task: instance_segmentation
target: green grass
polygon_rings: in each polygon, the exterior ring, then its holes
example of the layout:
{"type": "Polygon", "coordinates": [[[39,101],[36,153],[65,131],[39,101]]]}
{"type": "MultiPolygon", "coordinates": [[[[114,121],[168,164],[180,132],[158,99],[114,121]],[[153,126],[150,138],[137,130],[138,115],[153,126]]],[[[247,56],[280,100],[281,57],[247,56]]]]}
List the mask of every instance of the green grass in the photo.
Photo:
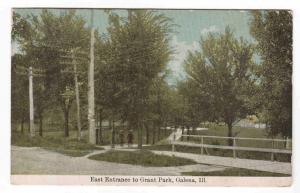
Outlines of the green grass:
{"type": "Polygon", "coordinates": [[[263,176],[282,177],[291,176],[289,175],[276,173],[268,172],[253,170],[237,168],[229,168],[222,171],[203,172],[198,172],[194,171],[188,172],[182,172],[181,174],[185,176],[257,176],[255,177],[263,176]]]}
{"type": "MultiPolygon", "coordinates": [[[[265,129],[251,128],[246,128],[234,127],[233,132],[234,136],[238,137],[255,138],[269,138],[265,129]]],[[[190,134],[198,135],[221,136],[227,136],[228,129],[226,125],[211,123],[209,125],[203,126],[209,128],[208,130],[198,131],[194,132],[190,131],[190,134]]],[[[271,153],[258,152],[246,151],[236,151],[239,158],[253,159],[262,160],[270,160],[271,156],[271,153]]],[[[264,141],[242,140],[236,140],[237,146],[245,147],[268,148],[272,148],[272,144],[271,141],[264,141]]],[[[232,157],[233,155],[232,150],[208,149],[209,155],[219,156],[232,157]]],[[[228,139],[220,139],[204,138],[204,144],[221,145],[228,145],[228,139]]],[[[185,152],[194,153],[200,154],[201,149],[196,147],[192,147],[176,146],[176,150],[181,152],[185,152]]],[[[291,162],[291,155],[285,154],[275,154],[275,160],[283,162],[291,162]]],[[[168,146],[160,147],[154,146],[156,147],[147,147],[151,149],[162,150],[166,150],[170,151],[172,146],[168,146]]],[[[275,142],[274,148],[283,149],[285,148],[285,144],[282,142],[275,142]]],[[[201,143],[201,138],[195,138],[189,137],[189,142],[197,143],[201,143]]],[[[183,141],[187,141],[188,139],[187,137],[182,137],[183,141]]],[[[280,136],[275,137],[280,139],[280,136]]]]}
{"type": "MultiPolygon", "coordinates": [[[[22,143],[21,146],[41,146],[50,148],[52,146],[56,146],[56,144],[48,144],[47,140],[43,139],[49,139],[51,143],[56,143],[64,147],[60,148],[55,147],[56,151],[64,152],[62,153],[67,154],[77,154],[81,155],[88,153],[90,147],[84,147],[80,153],[76,152],[77,148],[81,145],[76,143],[76,147],[73,152],[74,148],[70,147],[72,144],[68,142],[74,140],[76,142],[76,130],[70,130],[70,140],[66,140],[63,136],[63,131],[44,132],[45,137],[42,139],[38,138],[38,137],[32,141],[26,140],[21,139],[21,141],[13,141],[14,144],[22,143]],[[85,153],[84,150],[88,150],[85,153]],[[67,143],[63,141],[68,141],[67,143]]],[[[265,138],[267,138],[267,134],[264,129],[246,128],[240,128],[234,127],[233,132],[238,137],[265,138]]],[[[209,130],[205,131],[196,131],[193,134],[192,130],[189,134],[204,135],[227,136],[227,127],[224,125],[211,123],[208,125],[202,127],[209,127],[209,130]]],[[[268,153],[257,152],[241,151],[236,151],[239,158],[255,159],[264,160],[270,160],[272,154],[268,153]]],[[[236,140],[238,146],[268,148],[272,147],[270,142],[266,141],[236,140]]],[[[208,149],[209,155],[232,157],[232,150],[208,149]]],[[[155,150],[162,150],[171,151],[171,145],[163,145],[161,140],[158,144],[156,139],[156,145],[148,147],[146,145],[144,149],[155,150]]],[[[192,147],[176,146],[176,151],[200,154],[200,148],[192,147]]],[[[205,138],[203,142],[207,144],[222,145],[227,145],[227,139],[217,139],[205,138]]],[[[111,143],[111,130],[107,129],[103,129],[103,145],[107,145],[111,143]]],[[[289,162],[291,160],[291,156],[286,154],[275,154],[275,161],[289,162]]],[[[161,130],[160,139],[163,139],[169,136],[172,130],[167,130],[166,135],[164,130],[161,130]]],[[[191,138],[190,136],[189,140],[195,143],[200,143],[200,138],[191,138]]],[[[276,143],[274,148],[284,148],[284,143],[276,143]]],[[[137,132],[135,129],[133,132],[134,138],[133,143],[137,143],[137,132]]],[[[145,134],[147,133],[143,129],[143,144],[145,144],[146,139],[145,134]]],[[[150,128],[150,140],[150,144],[152,141],[152,132],[150,128]]],[[[116,134],[116,144],[119,144],[118,134],[116,134]]],[[[88,136],[86,133],[84,136],[84,141],[87,141],[88,136]]],[[[125,144],[127,137],[127,131],[125,128],[125,144]]],[[[184,141],[187,141],[187,137],[183,137],[184,141]]],[[[83,143],[84,146],[87,143],[83,143]]]]}
{"type": "Polygon", "coordinates": [[[86,155],[96,149],[103,149],[90,144],[89,144],[83,140],[79,141],[75,138],[67,138],[56,136],[48,136],[42,137],[36,136],[32,138],[31,138],[27,135],[26,135],[19,133],[12,133],[12,145],[18,146],[29,147],[39,147],[67,155],[74,157],[80,157],[86,155]]]}
{"type": "MultiPolygon", "coordinates": [[[[234,126],[233,131],[234,136],[238,137],[255,138],[269,138],[267,133],[265,129],[251,128],[247,128],[235,127],[234,126]]],[[[205,131],[198,131],[194,134],[201,135],[222,136],[227,136],[227,133],[228,129],[226,125],[220,125],[211,123],[208,127],[209,129],[205,131]]],[[[267,148],[271,148],[273,146],[272,145],[271,141],[263,141],[243,140],[237,140],[236,142],[238,146],[257,147],[267,148]]],[[[217,143],[221,145],[227,145],[227,139],[218,139],[204,138],[204,143],[211,144],[217,143]]],[[[276,142],[275,144],[275,148],[284,148],[285,143],[281,142],[276,142]]],[[[190,138],[190,140],[192,140],[196,142],[200,142],[200,138],[190,138]]],[[[283,139],[279,136],[274,137],[279,138],[283,139]]],[[[187,137],[184,137],[185,142],[186,141],[187,137]]]]}
{"type": "MultiPolygon", "coordinates": [[[[44,130],[43,135],[46,137],[50,137],[57,138],[55,137],[64,138],[63,125],[58,124],[52,125],[48,123],[48,125],[46,120],[44,126],[44,130]]],[[[111,130],[106,127],[102,129],[103,143],[100,145],[110,145],[111,143],[111,130]]],[[[172,131],[171,130],[167,130],[161,129],[160,132],[160,139],[158,140],[156,135],[156,139],[155,142],[162,140],[169,136],[172,131]]],[[[70,127],[69,133],[70,137],[68,138],[76,138],[77,134],[77,129],[71,126],[70,127]]],[[[16,133],[20,133],[21,129],[20,128],[20,124],[16,123],[12,125],[12,130],[16,133]]],[[[133,143],[136,144],[138,143],[138,134],[137,129],[134,129],[133,132],[133,143]]],[[[117,144],[119,144],[119,138],[118,131],[122,128],[116,127],[116,131],[115,142],[117,144]]],[[[147,143],[146,142],[146,130],[145,127],[142,131],[143,135],[143,144],[147,143]]],[[[150,127],[149,132],[149,142],[152,143],[153,135],[152,129],[150,127]]],[[[83,130],[83,139],[87,141],[88,139],[88,132],[87,130],[83,130]]],[[[127,143],[127,135],[128,129],[123,129],[124,131],[124,143],[127,143]]],[[[24,134],[28,134],[29,125],[25,123],[24,126],[24,134]]],[[[39,128],[39,124],[35,124],[35,128],[39,128]]],[[[73,121],[76,125],[76,120],[75,122],[73,121]]],[[[38,130],[36,134],[38,135],[38,130]]],[[[60,112],[59,109],[58,112],[60,112]]]]}
{"type": "Polygon", "coordinates": [[[176,166],[189,165],[194,164],[198,164],[192,160],[173,156],[160,155],[152,153],[152,152],[144,150],[130,151],[117,151],[113,150],[102,154],[98,154],[90,156],[89,159],[101,161],[113,162],[120,163],[136,165],[149,166],[159,167],[176,166]]]}

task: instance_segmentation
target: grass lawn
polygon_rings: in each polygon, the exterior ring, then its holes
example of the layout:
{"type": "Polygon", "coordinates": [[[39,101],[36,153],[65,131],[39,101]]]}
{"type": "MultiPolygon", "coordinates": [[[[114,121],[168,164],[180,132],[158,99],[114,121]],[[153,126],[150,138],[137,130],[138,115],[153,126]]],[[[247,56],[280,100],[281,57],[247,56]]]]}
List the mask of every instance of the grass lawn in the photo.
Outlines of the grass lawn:
{"type": "Polygon", "coordinates": [[[222,171],[203,172],[194,172],[196,171],[189,172],[183,172],[180,174],[187,176],[257,176],[255,177],[263,176],[282,177],[291,176],[289,175],[276,173],[268,172],[253,170],[237,168],[229,168],[222,171]]]}
{"type": "MultiPolygon", "coordinates": [[[[253,128],[249,128],[233,127],[233,135],[237,137],[254,138],[269,138],[271,139],[268,135],[265,129],[253,128]]],[[[194,134],[199,135],[221,136],[227,136],[227,133],[228,129],[226,125],[220,125],[212,123],[211,122],[210,126],[207,126],[208,130],[198,131],[197,130],[194,134]]],[[[272,148],[272,142],[270,141],[263,141],[243,140],[236,140],[237,146],[255,147],[268,148],[272,148]]],[[[226,139],[220,139],[204,138],[204,143],[210,144],[223,145],[227,145],[228,140],[226,139]]],[[[275,142],[274,147],[279,149],[281,148],[285,148],[285,146],[284,142],[275,142]]],[[[200,143],[200,138],[192,138],[190,137],[189,139],[194,141],[200,143]]],[[[274,138],[282,139],[281,135],[274,138]]],[[[188,137],[184,137],[183,140],[186,141],[188,137]]],[[[193,134],[191,130],[190,134],[193,134]]]]}
{"type": "Polygon", "coordinates": [[[18,146],[29,147],[42,147],[42,148],[57,152],[74,157],[80,157],[86,155],[96,149],[103,149],[87,143],[83,140],[84,141],[79,141],[78,142],[76,138],[67,138],[55,136],[47,136],[43,137],[35,136],[35,137],[31,139],[28,135],[26,135],[19,133],[12,133],[12,145],[18,146]]]}
{"type": "Polygon", "coordinates": [[[159,155],[146,150],[128,151],[119,151],[113,150],[102,154],[98,154],[90,156],[89,159],[101,161],[104,161],[120,163],[136,165],[149,166],[157,167],[178,166],[196,164],[198,164],[192,160],[173,156],[159,155]]]}
{"type": "MultiPolygon", "coordinates": [[[[269,138],[265,129],[253,128],[247,128],[233,127],[233,134],[237,137],[260,138],[269,138]]],[[[209,128],[208,130],[198,131],[190,131],[190,134],[198,135],[221,136],[227,136],[228,129],[226,125],[216,124],[212,123],[206,126],[202,126],[209,128]]],[[[265,160],[271,160],[271,153],[258,152],[246,151],[237,151],[237,156],[240,158],[252,159],[265,160]]],[[[236,140],[237,146],[245,147],[268,148],[272,148],[272,144],[271,141],[264,141],[242,140],[236,140]]],[[[233,155],[232,150],[207,149],[210,155],[219,156],[232,157],[233,155]]],[[[176,151],[183,152],[194,153],[201,154],[201,149],[197,147],[192,147],[176,146],[176,151]]],[[[214,145],[227,145],[227,139],[220,139],[204,138],[204,143],[214,145]]],[[[290,162],[291,158],[291,155],[285,154],[275,154],[275,161],[290,162]]],[[[165,145],[163,146],[157,146],[145,147],[146,149],[157,150],[166,150],[171,151],[171,145],[165,145]]],[[[195,143],[201,143],[201,138],[184,137],[179,140],[188,141],[195,143]]],[[[285,144],[282,142],[275,142],[274,148],[283,149],[285,148],[285,144]]],[[[280,139],[280,136],[275,137],[280,139]]]]}
{"type": "MultiPolygon", "coordinates": [[[[48,124],[45,121],[43,134],[45,137],[49,137],[58,138],[56,137],[63,138],[64,134],[63,129],[57,129],[59,128],[63,128],[63,125],[59,125],[55,124],[55,125],[48,124]]],[[[110,145],[111,143],[111,137],[112,133],[110,128],[104,127],[106,128],[102,128],[102,142],[104,142],[100,145],[110,145]]],[[[171,134],[172,130],[170,130],[160,129],[160,135],[159,140],[157,135],[158,133],[158,129],[156,134],[155,141],[156,142],[160,141],[166,138],[171,134]]],[[[77,129],[73,127],[70,127],[69,133],[70,137],[68,138],[74,138],[74,140],[77,136],[77,129]]],[[[14,124],[13,126],[12,124],[13,132],[13,133],[17,133],[19,134],[21,133],[20,126],[19,124],[14,124]]],[[[133,131],[133,143],[136,144],[138,143],[138,132],[135,128],[133,131]]],[[[120,143],[119,136],[119,132],[121,128],[117,127],[116,128],[115,143],[118,144],[120,143]]],[[[88,139],[88,130],[84,129],[82,131],[82,137],[86,142],[88,139]]],[[[152,143],[153,139],[153,131],[150,127],[149,132],[149,143],[152,143]]],[[[142,131],[143,135],[143,142],[145,145],[146,141],[146,130],[145,127],[142,131]]],[[[29,129],[29,125],[25,123],[24,126],[24,134],[29,134],[28,127],[29,129]]],[[[124,136],[124,142],[127,143],[127,139],[128,129],[123,129],[125,135],[124,136]]],[[[39,128],[39,124],[35,124],[35,128],[39,128]]],[[[38,131],[36,131],[37,136],[38,135],[38,131]]],[[[59,109],[57,113],[61,112],[60,111],[59,109]]],[[[76,121],[73,123],[76,124],[76,121]]]]}

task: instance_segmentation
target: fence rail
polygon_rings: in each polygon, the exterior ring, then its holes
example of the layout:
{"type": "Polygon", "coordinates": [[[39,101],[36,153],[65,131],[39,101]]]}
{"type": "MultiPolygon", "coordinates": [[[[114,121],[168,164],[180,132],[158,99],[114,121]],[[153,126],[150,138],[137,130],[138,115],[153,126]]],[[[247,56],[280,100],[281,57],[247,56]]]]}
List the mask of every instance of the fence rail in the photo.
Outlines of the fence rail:
{"type": "Polygon", "coordinates": [[[291,141],[290,139],[277,139],[257,138],[237,137],[229,137],[217,136],[197,135],[182,135],[182,137],[188,137],[201,138],[201,143],[197,144],[197,143],[186,142],[182,142],[174,140],[172,142],[172,150],[175,151],[175,147],[176,145],[180,146],[199,147],[201,148],[201,154],[205,153],[204,152],[204,148],[226,149],[232,150],[233,152],[233,157],[236,158],[236,151],[247,151],[262,152],[271,153],[271,160],[274,161],[274,155],[275,153],[288,154],[292,154],[292,150],[288,148],[287,147],[291,141]],[[272,148],[265,148],[251,147],[237,146],[236,140],[243,140],[264,141],[268,141],[272,142],[272,148]],[[231,146],[223,145],[219,145],[205,144],[204,142],[204,138],[219,139],[232,139],[233,141],[233,145],[231,146]],[[274,142],[284,142],[286,143],[286,148],[282,149],[274,148],[274,142]]]}
{"type": "Polygon", "coordinates": [[[247,140],[253,140],[266,141],[283,142],[291,142],[291,139],[279,139],[273,138],[275,139],[263,138],[254,138],[238,137],[231,137],[221,136],[217,136],[201,135],[182,135],[182,137],[196,137],[200,138],[202,137],[207,138],[224,139],[230,139],[247,140]]]}

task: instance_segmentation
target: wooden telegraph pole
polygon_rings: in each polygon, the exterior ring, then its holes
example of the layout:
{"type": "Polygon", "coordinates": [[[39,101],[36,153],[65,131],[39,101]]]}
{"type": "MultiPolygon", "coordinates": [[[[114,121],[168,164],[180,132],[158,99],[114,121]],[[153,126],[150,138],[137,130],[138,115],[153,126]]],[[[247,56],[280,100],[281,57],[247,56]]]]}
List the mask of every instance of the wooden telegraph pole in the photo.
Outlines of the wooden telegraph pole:
{"type": "Polygon", "coordinates": [[[94,16],[93,9],[91,9],[91,30],[90,49],[90,62],[88,76],[88,112],[89,132],[89,143],[94,144],[96,144],[95,125],[95,111],[94,92],[94,44],[95,40],[94,33],[95,31],[93,23],[93,18],[94,16]]]}
{"type": "Polygon", "coordinates": [[[29,111],[30,117],[29,115],[30,119],[30,136],[33,137],[35,136],[34,118],[34,109],[33,92],[33,77],[32,68],[30,65],[29,70],[29,74],[28,72],[29,78],[29,111]]]}
{"type": "Polygon", "coordinates": [[[72,59],[74,74],[75,93],[76,97],[77,114],[77,127],[78,131],[77,135],[79,142],[81,139],[81,127],[80,110],[80,100],[79,95],[78,80],[77,65],[75,59],[75,54],[73,49],[72,51],[72,59]]]}
{"type": "Polygon", "coordinates": [[[86,55],[86,53],[84,52],[79,51],[79,47],[77,47],[70,50],[71,51],[64,50],[65,55],[61,56],[61,57],[65,59],[66,61],[60,62],[63,65],[69,65],[73,67],[73,70],[64,70],[60,72],[63,73],[70,73],[74,75],[74,85],[76,101],[76,105],[77,111],[76,115],[77,121],[77,137],[79,141],[81,140],[82,136],[81,132],[81,128],[80,103],[79,87],[78,78],[78,74],[82,73],[80,72],[78,72],[77,68],[78,60],[83,60],[87,59],[85,57],[77,56],[75,55],[78,54],[86,55]],[[67,60],[72,60],[70,61],[67,60]]]}
{"type": "Polygon", "coordinates": [[[29,84],[29,118],[30,122],[29,123],[30,133],[30,137],[34,137],[35,135],[34,116],[34,107],[33,88],[33,76],[37,77],[41,77],[45,76],[44,71],[39,69],[34,69],[30,66],[28,69],[24,67],[20,66],[17,66],[15,70],[15,73],[19,75],[26,76],[28,76],[29,84]]]}

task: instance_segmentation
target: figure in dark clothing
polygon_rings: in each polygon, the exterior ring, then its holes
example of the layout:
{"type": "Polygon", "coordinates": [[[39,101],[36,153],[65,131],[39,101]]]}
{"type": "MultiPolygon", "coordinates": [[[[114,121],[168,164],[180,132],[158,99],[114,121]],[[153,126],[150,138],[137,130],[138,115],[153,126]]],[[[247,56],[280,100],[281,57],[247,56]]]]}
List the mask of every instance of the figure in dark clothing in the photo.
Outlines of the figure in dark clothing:
{"type": "Polygon", "coordinates": [[[119,133],[119,138],[120,146],[123,147],[124,143],[124,133],[122,129],[121,129],[119,133]]]}
{"type": "Polygon", "coordinates": [[[133,135],[132,130],[130,130],[127,136],[128,143],[128,147],[130,147],[132,145],[133,141],[133,135]]]}

